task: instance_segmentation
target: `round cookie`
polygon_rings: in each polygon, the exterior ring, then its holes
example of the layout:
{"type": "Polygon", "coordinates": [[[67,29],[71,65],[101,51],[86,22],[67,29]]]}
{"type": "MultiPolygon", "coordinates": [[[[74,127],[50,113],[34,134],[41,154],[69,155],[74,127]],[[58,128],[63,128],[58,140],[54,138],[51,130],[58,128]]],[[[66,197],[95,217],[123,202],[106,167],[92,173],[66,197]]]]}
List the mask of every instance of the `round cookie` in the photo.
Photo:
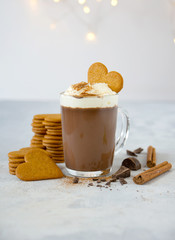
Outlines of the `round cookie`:
{"type": "Polygon", "coordinates": [[[36,134],[39,134],[43,136],[47,133],[45,132],[41,132],[43,133],[36,131],[32,131],[36,134]]]}
{"type": "Polygon", "coordinates": [[[88,72],[88,81],[90,84],[99,83],[104,83],[108,84],[109,88],[111,88],[111,90],[116,92],[117,94],[123,87],[123,79],[120,73],[113,71],[112,71],[108,73],[108,70],[104,64],[97,62],[93,64],[92,64],[89,69],[88,72]]]}
{"type": "Polygon", "coordinates": [[[52,156],[53,159],[58,160],[64,160],[64,156],[52,156]]]}
{"type": "Polygon", "coordinates": [[[53,155],[64,155],[63,151],[56,151],[48,150],[46,151],[53,155]]]}
{"type": "Polygon", "coordinates": [[[62,132],[62,128],[60,127],[56,127],[46,126],[45,124],[45,128],[48,130],[56,130],[62,132]]]}
{"type": "Polygon", "coordinates": [[[56,127],[61,127],[61,123],[52,122],[44,121],[43,120],[43,124],[46,126],[50,126],[53,127],[51,126],[55,127],[58,126],[56,127]]]}
{"type": "Polygon", "coordinates": [[[58,159],[60,160],[61,159],[59,158],[64,159],[64,156],[60,156],[52,155],[51,156],[53,160],[58,159]]]}
{"type": "Polygon", "coordinates": [[[62,141],[62,136],[57,136],[45,135],[44,138],[44,140],[48,139],[49,140],[60,140],[61,139],[62,141]]]}
{"type": "Polygon", "coordinates": [[[36,114],[38,115],[34,115],[33,119],[36,120],[44,120],[46,116],[47,118],[48,114],[36,114]]]}
{"type": "Polygon", "coordinates": [[[46,129],[44,128],[37,128],[33,127],[32,130],[32,131],[36,132],[35,131],[39,133],[45,133],[46,131],[46,129]]]}
{"type": "Polygon", "coordinates": [[[61,155],[52,155],[52,157],[56,159],[56,158],[60,160],[64,160],[64,155],[63,154],[61,155]]]}
{"type": "Polygon", "coordinates": [[[63,151],[63,146],[59,146],[61,147],[47,147],[47,150],[50,150],[53,151],[51,150],[56,151],[63,151]]]}
{"type": "Polygon", "coordinates": [[[33,123],[42,124],[43,120],[41,120],[33,119],[32,121],[33,123]]]}
{"type": "Polygon", "coordinates": [[[28,150],[20,150],[18,151],[13,151],[8,153],[8,157],[14,159],[12,158],[16,159],[20,158],[24,158],[24,156],[28,150]]]}
{"type": "Polygon", "coordinates": [[[63,154],[63,150],[51,150],[47,149],[48,152],[52,154],[63,154]]]}
{"type": "Polygon", "coordinates": [[[47,130],[46,134],[49,135],[60,135],[60,131],[56,130],[47,130]]]}
{"type": "Polygon", "coordinates": [[[57,139],[59,140],[55,139],[56,140],[52,139],[44,139],[43,142],[44,143],[48,144],[46,143],[53,144],[62,144],[62,138],[57,139]]]}
{"type": "Polygon", "coordinates": [[[12,175],[16,175],[16,171],[11,171],[9,168],[9,173],[12,175]]]}
{"type": "Polygon", "coordinates": [[[57,139],[44,139],[43,141],[43,145],[44,143],[47,144],[47,143],[50,144],[54,144],[52,145],[57,144],[62,144],[63,142],[61,138],[57,139]]]}
{"type": "Polygon", "coordinates": [[[35,127],[33,128],[45,129],[44,125],[42,124],[32,123],[31,126],[35,127]]]}
{"type": "MultiPolygon", "coordinates": [[[[27,152],[28,151],[33,149],[33,147],[24,147],[26,148],[22,148],[19,150],[23,150],[27,152]]],[[[35,147],[35,149],[36,149],[36,148],[35,147]]]]}
{"type": "Polygon", "coordinates": [[[51,158],[55,161],[64,161],[64,157],[53,157],[51,158]]]}
{"type": "Polygon", "coordinates": [[[120,73],[113,71],[111,72],[109,72],[106,77],[105,82],[106,83],[108,84],[109,88],[111,88],[111,90],[116,92],[116,93],[120,92],[123,87],[123,78],[120,73]]]}
{"type": "Polygon", "coordinates": [[[20,164],[22,163],[13,163],[9,162],[9,168],[15,168],[20,164]]]}
{"type": "Polygon", "coordinates": [[[36,134],[45,135],[46,132],[37,131],[35,130],[31,130],[36,134]]]}
{"type": "Polygon", "coordinates": [[[35,143],[38,144],[36,143],[41,144],[43,140],[36,140],[32,138],[31,141],[33,143],[35,143]]]}
{"type": "Polygon", "coordinates": [[[38,149],[43,148],[41,149],[45,148],[43,144],[31,144],[29,145],[33,148],[40,148],[38,149]]]}
{"type": "Polygon", "coordinates": [[[89,67],[88,72],[88,81],[90,84],[101,83],[103,78],[103,76],[105,76],[108,72],[108,70],[105,65],[99,62],[97,62],[93,64],[89,67]]]}
{"type": "Polygon", "coordinates": [[[8,168],[12,171],[15,171],[16,169],[16,167],[10,167],[8,168]]]}
{"type": "Polygon", "coordinates": [[[14,159],[16,158],[10,158],[8,159],[9,163],[19,163],[19,164],[24,162],[24,158],[20,158],[14,159]]]}
{"type": "Polygon", "coordinates": [[[46,133],[42,134],[44,133],[39,133],[33,132],[36,134],[34,136],[42,137],[43,138],[46,133]]]}
{"type": "Polygon", "coordinates": [[[64,146],[61,144],[55,144],[47,143],[43,143],[43,146],[53,148],[60,148],[64,146]]]}
{"type": "Polygon", "coordinates": [[[60,160],[61,161],[57,160],[54,160],[55,163],[64,163],[64,161],[60,160]]]}
{"type": "Polygon", "coordinates": [[[43,135],[41,136],[35,135],[31,138],[34,140],[41,140],[42,141],[44,137],[43,135]]]}
{"type": "Polygon", "coordinates": [[[41,145],[43,145],[42,141],[39,141],[31,140],[31,144],[36,145],[36,144],[41,145]]]}
{"type": "Polygon", "coordinates": [[[52,115],[45,117],[45,121],[52,122],[61,122],[61,114],[52,114],[52,115]]]}
{"type": "Polygon", "coordinates": [[[63,147],[63,145],[62,144],[58,145],[59,144],[53,144],[55,145],[50,144],[46,143],[48,144],[44,143],[42,144],[47,148],[48,147],[52,148],[56,148],[63,147]]]}
{"type": "Polygon", "coordinates": [[[48,125],[44,125],[46,129],[47,128],[53,129],[57,128],[62,129],[62,125],[60,124],[56,124],[58,125],[51,125],[53,126],[48,125]]]}
{"type": "Polygon", "coordinates": [[[63,147],[63,144],[61,143],[47,143],[43,142],[43,146],[44,146],[48,147],[46,146],[56,148],[63,147]]]}

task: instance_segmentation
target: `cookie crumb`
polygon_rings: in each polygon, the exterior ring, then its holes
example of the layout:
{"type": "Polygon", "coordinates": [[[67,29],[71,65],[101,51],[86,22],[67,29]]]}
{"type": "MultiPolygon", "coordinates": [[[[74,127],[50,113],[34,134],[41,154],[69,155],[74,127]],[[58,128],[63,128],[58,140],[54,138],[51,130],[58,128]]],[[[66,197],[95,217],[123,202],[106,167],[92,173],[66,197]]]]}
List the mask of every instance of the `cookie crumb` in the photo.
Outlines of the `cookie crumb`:
{"type": "Polygon", "coordinates": [[[112,182],[116,182],[117,180],[117,178],[113,176],[111,180],[109,181],[112,182]]]}
{"type": "Polygon", "coordinates": [[[73,182],[75,184],[77,184],[79,182],[79,178],[78,177],[74,177],[73,182]]]}
{"type": "Polygon", "coordinates": [[[88,187],[93,186],[93,183],[89,183],[88,186],[88,187]]]}
{"type": "Polygon", "coordinates": [[[106,182],[106,179],[104,178],[105,179],[101,179],[101,182],[106,182]]]}
{"type": "Polygon", "coordinates": [[[94,178],[91,180],[95,181],[98,181],[98,178],[94,178]]]}
{"type": "Polygon", "coordinates": [[[111,181],[109,181],[104,185],[110,186],[111,185],[111,181]]]}

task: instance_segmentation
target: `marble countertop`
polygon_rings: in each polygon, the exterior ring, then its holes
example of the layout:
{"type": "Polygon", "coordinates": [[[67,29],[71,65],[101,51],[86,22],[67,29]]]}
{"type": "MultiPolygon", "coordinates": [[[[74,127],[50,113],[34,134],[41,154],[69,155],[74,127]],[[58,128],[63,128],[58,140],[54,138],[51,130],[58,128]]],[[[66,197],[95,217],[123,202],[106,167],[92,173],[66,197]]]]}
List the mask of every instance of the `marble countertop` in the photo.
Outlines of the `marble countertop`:
{"type": "MultiPolygon", "coordinates": [[[[175,164],[175,102],[169,102],[165,103],[161,102],[126,102],[122,103],[123,107],[128,111],[131,122],[131,128],[129,137],[125,147],[117,156],[114,164],[113,171],[119,167],[122,161],[126,156],[126,149],[132,150],[138,147],[144,147],[144,152],[139,156],[142,166],[142,171],[145,167],[146,159],[146,150],[149,144],[155,146],[157,151],[157,162],[168,161],[173,164],[173,168],[168,172],[142,186],[134,184],[131,178],[127,179],[128,184],[122,186],[119,182],[113,183],[111,189],[92,187],[87,187],[87,183],[74,185],[66,183],[64,179],[51,180],[32,182],[22,182],[15,176],[8,174],[8,160],[7,153],[29,145],[33,134],[30,125],[34,114],[43,113],[55,113],[59,111],[59,102],[30,102],[0,101],[0,155],[0,240],[44,240],[69,239],[73,240],[94,239],[108,240],[113,239],[118,239],[167,240],[174,239],[175,233],[175,172],[174,168],[175,164]]],[[[139,173],[132,171],[132,177],[139,173]]],[[[64,164],[60,166],[64,171],[64,164]]]]}

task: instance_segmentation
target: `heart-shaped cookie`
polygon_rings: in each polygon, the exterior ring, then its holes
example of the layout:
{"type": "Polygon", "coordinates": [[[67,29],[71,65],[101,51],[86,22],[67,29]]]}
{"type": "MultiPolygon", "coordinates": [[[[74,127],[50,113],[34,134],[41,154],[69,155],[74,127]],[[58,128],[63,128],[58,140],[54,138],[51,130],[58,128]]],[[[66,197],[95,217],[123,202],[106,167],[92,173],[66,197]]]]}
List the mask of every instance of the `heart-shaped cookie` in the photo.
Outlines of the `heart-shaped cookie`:
{"type": "Polygon", "coordinates": [[[108,70],[105,65],[99,62],[95,62],[97,63],[92,64],[89,69],[88,72],[88,81],[90,84],[99,83],[104,83],[108,84],[108,85],[111,89],[112,90],[118,93],[123,87],[123,79],[120,73],[113,71],[112,71],[108,73],[108,70]]]}
{"type": "Polygon", "coordinates": [[[28,151],[25,156],[25,163],[20,164],[17,168],[16,171],[16,176],[20,179],[26,181],[42,180],[47,179],[52,179],[59,178],[63,177],[63,174],[60,169],[55,163],[48,155],[44,150],[40,149],[33,149],[29,151],[28,151]]]}

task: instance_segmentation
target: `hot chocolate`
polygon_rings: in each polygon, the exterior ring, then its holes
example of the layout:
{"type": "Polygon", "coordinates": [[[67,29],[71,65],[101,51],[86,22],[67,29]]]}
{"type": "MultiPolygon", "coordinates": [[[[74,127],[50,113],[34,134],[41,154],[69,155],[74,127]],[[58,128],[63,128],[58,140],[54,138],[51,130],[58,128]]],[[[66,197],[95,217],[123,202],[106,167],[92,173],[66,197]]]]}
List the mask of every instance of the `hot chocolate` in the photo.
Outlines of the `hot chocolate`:
{"type": "Polygon", "coordinates": [[[65,163],[68,171],[93,172],[99,172],[106,173],[110,171],[112,165],[115,146],[116,118],[117,120],[117,107],[118,95],[109,88],[106,83],[99,83],[92,85],[85,83],[77,84],[70,87],[66,92],[62,94],[60,99],[61,103],[62,119],[62,128],[63,140],[65,163]]]}
{"type": "Polygon", "coordinates": [[[115,145],[115,131],[116,127],[117,107],[103,108],[86,108],[84,109],[80,108],[62,107],[62,126],[64,146],[64,155],[67,168],[74,170],[81,171],[98,171],[110,169],[112,165],[115,145]]]}

